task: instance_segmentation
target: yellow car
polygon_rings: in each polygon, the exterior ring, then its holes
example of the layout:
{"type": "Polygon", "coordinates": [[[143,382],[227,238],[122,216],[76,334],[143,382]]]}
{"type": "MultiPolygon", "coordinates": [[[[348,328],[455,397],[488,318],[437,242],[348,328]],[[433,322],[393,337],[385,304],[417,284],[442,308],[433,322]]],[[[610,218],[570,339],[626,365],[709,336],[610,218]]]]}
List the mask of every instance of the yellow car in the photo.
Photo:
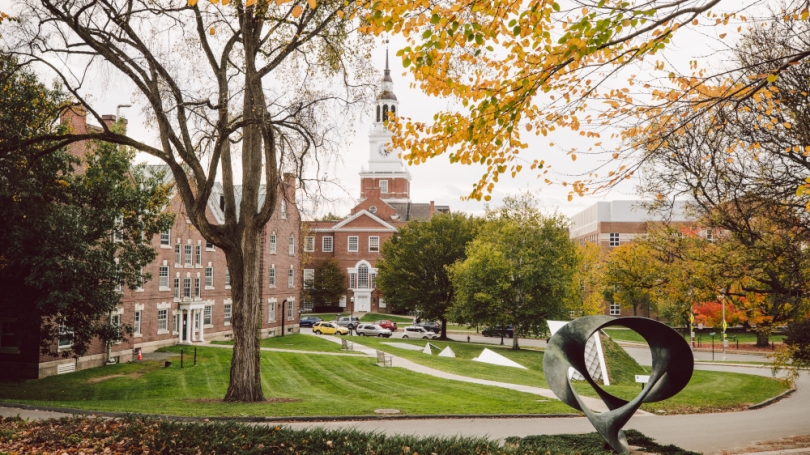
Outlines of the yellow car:
{"type": "Polygon", "coordinates": [[[313,331],[315,334],[338,335],[346,335],[349,333],[347,328],[338,326],[336,323],[332,322],[321,321],[314,324],[313,327],[313,331]]]}

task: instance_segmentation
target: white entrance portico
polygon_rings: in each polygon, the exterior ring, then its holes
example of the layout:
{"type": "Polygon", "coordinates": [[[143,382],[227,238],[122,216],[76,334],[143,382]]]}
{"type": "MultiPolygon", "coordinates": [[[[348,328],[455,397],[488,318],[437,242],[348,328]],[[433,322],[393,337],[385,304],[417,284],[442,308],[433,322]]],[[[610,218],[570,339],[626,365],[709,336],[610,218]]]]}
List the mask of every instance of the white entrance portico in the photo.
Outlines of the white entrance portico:
{"type": "Polygon", "coordinates": [[[204,342],[204,328],[203,319],[205,307],[209,302],[198,300],[193,301],[185,299],[179,303],[179,312],[180,322],[178,344],[190,344],[196,341],[204,342]]]}
{"type": "Polygon", "coordinates": [[[356,264],[354,268],[348,268],[350,280],[350,288],[353,292],[354,302],[354,306],[353,311],[364,312],[371,312],[371,305],[372,293],[376,284],[376,279],[377,269],[371,267],[367,261],[361,260],[356,264]]]}

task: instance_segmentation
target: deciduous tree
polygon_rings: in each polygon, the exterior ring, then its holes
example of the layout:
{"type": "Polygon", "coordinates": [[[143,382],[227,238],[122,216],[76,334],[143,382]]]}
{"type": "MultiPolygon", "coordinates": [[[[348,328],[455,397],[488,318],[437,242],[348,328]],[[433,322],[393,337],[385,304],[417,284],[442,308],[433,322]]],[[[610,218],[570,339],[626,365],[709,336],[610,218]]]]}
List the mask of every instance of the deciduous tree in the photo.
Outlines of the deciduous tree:
{"type": "Polygon", "coordinates": [[[448,274],[448,267],[465,259],[467,246],[477,233],[481,224],[481,220],[461,213],[436,214],[429,221],[412,221],[400,229],[398,233],[383,245],[380,259],[377,264],[378,271],[377,284],[384,295],[387,304],[394,310],[407,311],[415,310],[421,318],[441,321],[441,339],[447,339],[446,326],[449,309],[453,303],[455,296],[454,290],[448,274]]]}
{"type": "Polygon", "coordinates": [[[161,214],[161,209],[168,201],[169,188],[163,185],[161,176],[148,175],[141,167],[131,168],[134,154],[125,147],[94,141],[90,143],[83,161],[61,148],[49,153],[43,152],[53,144],[21,145],[33,137],[57,133],[62,128],[57,121],[67,98],[58,88],[47,89],[28,67],[22,66],[12,57],[0,55],[0,126],[0,216],[5,224],[0,233],[0,307],[3,317],[12,318],[22,355],[36,356],[38,351],[55,354],[61,325],[72,331],[72,349],[60,351],[64,354],[84,352],[93,338],[110,339],[117,330],[111,330],[109,316],[121,299],[118,289],[123,283],[135,288],[151,277],[142,274],[142,268],[157,257],[148,239],[170,225],[173,217],[161,214]]]}
{"type": "Polygon", "coordinates": [[[506,197],[504,206],[487,212],[487,221],[476,238],[467,246],[467,259],[451,267],[451,278],[456,294],[456,300],[453,311],[459,322],[510,325],[514,327],[513,348],[519,350],[518,337],[546,333],[547,327],[546,320],[565,317],[568,310],[574,306],[577,299],[574,282],[579,259],[575,244],[569,239],[566,219],[558,214],[547,216],[541,215],[532,196],[525,194],[518,197],[506,197]]]}
{"type": "Polygon", "coordinates": [[[303,284],[302,300],[312,302],[314,306],[332,305],[336,306],[340,298],[345,292],[345,286],[347,281],[344,269],[341,268],[335,258],[329,258],[314,264],[314,278],[310,280],[305,280],[303,284]]]}
{"type": "Polygon", "coordinates": [[[84,76],[102,69],[130,84],[148,119],[159,133],[157,145],[105,127],[101,134],[39,137],[54,141],[53,149],[78,140],[92,138],[129,146],[157,157],[168,165],[190,222],[208,240],[224,251],[230,273],[233,313],[234,346],[230,382],[225,398],[231,401],[263,401],[258,350],[260,233],[277,207],[282,172],[303,173],[306,167],[339,142],[342,121],[352,121],[352,106],[361,104],[372,95],[367,55],[371,38],[354,33],[357,23],[354,17],[360,5],[340,0],[280,2],[241,0],[171,2],[144,0],[81,0],[77,1],[21,0],[18,4],[20,24],[3,34],[3,50],[54,71],[73,97],[77,97],[103,126],[93,103],[82,94],[99,92],[84,76]],[[214,223],[206,217],[206,209],[217,179],[222,179],[224,223],[214,223]]]}

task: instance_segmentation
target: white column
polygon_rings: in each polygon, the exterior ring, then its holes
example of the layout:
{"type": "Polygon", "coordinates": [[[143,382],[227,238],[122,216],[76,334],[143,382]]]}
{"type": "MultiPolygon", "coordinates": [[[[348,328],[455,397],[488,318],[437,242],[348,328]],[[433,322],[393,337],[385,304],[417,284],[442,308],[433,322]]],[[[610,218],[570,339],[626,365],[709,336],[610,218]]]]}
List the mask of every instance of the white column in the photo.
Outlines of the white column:
{"type": "Polygon", "coordinates": [[[200,342],[204,342],[204,308],[200,310],[198,311],[200,311],[199,336],[199,340],[200,342]]]}
{"type": "Polygon", "coordinates": [[[192,326],[193,322],[192,313],[190,310],[186,310],[186,343],[190,345],[192,338],[192,326]]]}
{"type": "Polygon", "coordinates": [[[178,344],[182,344],[183,340],[183,327],[182,323],[183,319],[183,312],[184,311],[180,310],[178,316],[177,314],[178,320],[178,344]]]}
{"type": "Polygon", "coordinates": [[[192,322],[192,337],[191,342],[197,341],[197,319],[198,311],[199,310],[195,309],[191,311],[193,315],[192,322]]]}

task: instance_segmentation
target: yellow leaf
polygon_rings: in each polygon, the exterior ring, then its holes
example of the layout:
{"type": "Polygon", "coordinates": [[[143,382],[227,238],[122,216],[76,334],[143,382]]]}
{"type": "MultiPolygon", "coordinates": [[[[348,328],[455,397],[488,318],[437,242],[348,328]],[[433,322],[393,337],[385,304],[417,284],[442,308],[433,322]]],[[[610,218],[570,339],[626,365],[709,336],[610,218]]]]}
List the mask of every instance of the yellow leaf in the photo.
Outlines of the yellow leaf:
{"type": "Polygon", "coordinates": [[[222,0],[222,4],[223,6],[227,6],[230,2],[230,0],[222,0]]]}
{"type": "Polygon", "coordinates": [[[293,8],[292,13],[293,17],[297,18],[298,17],[302,15],[303,9],[300,5],[297,5],[293,8]]]}
{"type": "Polygon", "coordinates": [[[572,154],[571,157],[572,161],[576,161],[577,157],[576,158],[576,154],[572,154]]]}
{"type": "Polygon", "coordinates": [[[808,17],[810,17],[810,12],[808,9],[804,9],[801,14],[801,19],[804,20],[808,20],[808,17]]]}
{"type": "Polygon", "coordinates": [[[188,0],[188,3],[187,3],[189,7],[194,7],[197,3],[198,0],[188,0]]]}
{"type": "Polygon", "coordinates": [[[724,37],[728,34],[725,33],[723,33],[719,35],[720,40],[721,39],[726,38],[724,37]]]}
{"type": "Polygon", "coordinates": [[[216,31],[215,28],[216,27],[211,27],[209,33],[211,34],[209,35],[214,35],[216,31]]]}
{"type": "Polygon", "coordinates": [[[767,76],[767,80],[770,84],[771,83],[775,82],[778,78],[779,77],[775,74],[770,74],[767,76]]]}
{"type": "Polygon", "coordinates": [[[308,4],[310,8],[311,9],[315,9],[317,6],[317,0],[308,0],[308,4]]]}

